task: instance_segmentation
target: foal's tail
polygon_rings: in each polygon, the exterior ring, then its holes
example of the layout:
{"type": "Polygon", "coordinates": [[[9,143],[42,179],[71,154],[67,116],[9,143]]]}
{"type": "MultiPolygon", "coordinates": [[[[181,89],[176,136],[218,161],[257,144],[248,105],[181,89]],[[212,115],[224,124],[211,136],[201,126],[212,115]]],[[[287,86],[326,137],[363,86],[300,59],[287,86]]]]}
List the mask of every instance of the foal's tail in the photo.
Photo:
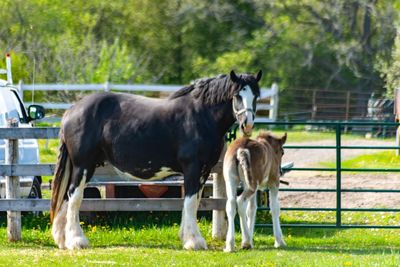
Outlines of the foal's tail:
{"type": "Polygon", "coordinates": [[[53,220],[59,211],[63,202],[64,198],[66,194],[67,188],[70,182],[71,176],[71,161],[65,144],[61,139],[61,145],[59,150],[58,161],[57,163],[53,181],[52,188],[51,206],[50,213],[50,219],[52,223],[53,220]]]}
{"type": "Polygon", "coordinates": [[[237,151],[237,158],[241,167],[243,171],[244,176],[246,185],[244,192],[242,194],[243,197],[246,198],[252,195],[256,192],[257,188],[257,182],[254,180],[252,172],[250,156],[250,153],[248,149],[240,148],[237,151]]]}

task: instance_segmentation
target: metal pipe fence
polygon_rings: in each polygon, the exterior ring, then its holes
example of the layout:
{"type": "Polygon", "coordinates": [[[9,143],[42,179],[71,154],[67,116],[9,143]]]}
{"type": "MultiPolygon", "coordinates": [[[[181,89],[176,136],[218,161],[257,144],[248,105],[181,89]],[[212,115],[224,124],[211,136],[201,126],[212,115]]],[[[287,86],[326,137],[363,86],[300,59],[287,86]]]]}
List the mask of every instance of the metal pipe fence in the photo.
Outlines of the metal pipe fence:
{"type": "MultiPolygon", "coordinates": [[[[290,167],[288,170],[293,171],[332,171],[336,172],[336,189],[320,188],[281,188],[280,191],[293,192],[315,192],[336,193],[336,206],[331,208],[284,207],[280,210],[289,211],[311,211],[332,212],[336,213],[335,223],[309,224],[282,224],[283,227],[336,228],[400,228],[400,225],[380,225],[344,224],[342,221],[343,212],[400,212],[400,208],[343,208],[342,201],[342,193],[363,193],[367,192],[380,193],[400,193],[400,189],[359,189],[355,188],[351,189],[342,189],[342,172],[400,172],[400,168],[348,168],[342,167],[342,151],[348,149],[356,149],[399,150],[400,146],[348,146],[342,145],[342,134],[345,128],[351,126],[365,126],[388,127],[399,127],[400,123],[388,122],[272,122],[270,123],[263,123],[263,125],[274,126],[294,126],[305,125],[328,126],[335,130],[335,145],[325,146],[295,145],[297,146],[289,145],[284,146],[285,149],[327,149],[334,150],[336,154],[336,168],[323,168],[290,167]]],[[[268,224],[258,223],[255,227],[269,227],[273,224],[268,224]]],[[[259,207],[258,211],[268,211],[269,207],[259,207]]]]}

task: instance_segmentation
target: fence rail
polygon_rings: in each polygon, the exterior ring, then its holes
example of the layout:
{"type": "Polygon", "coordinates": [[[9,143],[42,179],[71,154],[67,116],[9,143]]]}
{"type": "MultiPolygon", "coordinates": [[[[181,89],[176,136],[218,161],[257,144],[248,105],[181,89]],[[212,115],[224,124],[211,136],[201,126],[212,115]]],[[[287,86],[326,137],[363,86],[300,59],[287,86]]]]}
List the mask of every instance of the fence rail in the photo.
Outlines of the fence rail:
{"type": "MultiPolygon", "coordinates": [[[[165,85],[155,84],[151,85],[145,84],[114,84],[107,82],[103,84],[39,84],[31,85],[25,84],[20,80],[18,88],[22,97],[24,96],[24,92],[29,91],[103,91],[107,92],[112,91],[139,92],[155,92],[172,93],[184,87],[183,85],[165,85]]],[[[273,83],[269,89],[265,87],[261,88],[261,93],[258,105],[258,116],[260,122],[272,121],[276,121],[278,113],[279,91],[277,83],[273,83]],[[268,112],[268,117],[263,113],[268,112]]],[[[71,107],[73,103],[56,103],[44,102],[42,103],[34,103],[40,105],[41,105],[47,109],[65,110],[71,107]]],[[[26,105],[33,104],[26,101],[26,105]]]]}
{"type": "MultiPolygon", "coordinates": [[[[281,189],[281,191],[306,192],[315,192],[336,193],[336,206],[329,208],[315,208],[293,207],[294,208],[283,207],[282,210],[320,211],[324,212],[328,211],[336,213],[336,222],[333,224],[283,224],[283,226],[290,227],[316,227],[339,228],[400,228],[399,225],[386,226],[374,225],[351,225],[342,223],[342,212],[399,212],[400,209],[378,208],[364,208],[360,209],[352,208],[343,208],[341,200],[342,194],[350,192],[355,193],[365,192],[384,193],[400,193],[398,189],[391,190],[385,189],[364,189],[352,188],[342,189],[341,177],[343,172],[400,172],[400,168],[344,168],[341,164],[341,154],[344,149],[394,149],[399,150],[400,146],[348,146],[342,145],[341,136],[345,127],[351,126],[398,127],[400,123],[380,122],[264,122],[263,125],[288,126],[302,125],[304,126],[309,125],[328,126],[334,129],[335,133],[335,145],[327,146],[312,146],[308,145],[300,146],[285,146],[285,149],[330,149],[336,151],[336,167],[332,168],[307,168],[291,167],[290,170],[295,171],[336,171],[336,188],[293,188],[281,189]]],[[[109,199],[99,201],[85,200],[81,210],[142,210],[146,209],[163,210],[180,210],[182,206],[182,199],[174,199],[168,200],[169,207],[163,206],[164,199],[161,200],[151,199],[140,200],[136,199],[110,200],[109,199]],[[127,201],[125,206],[120,206],[123,201],[127,201]],[[137,204],[142,202],[146,202],[150,204],[137,204]],[[100,204],[91,204],[95,202],[100,204]]],[[[41,139],[54,138],[58,137],[59,128],[0,128],[0,139],[37,138],[41,139]]],[[[2,164],[0,167],[0,176],[39,175],[51,175],[54,171],[54,164],[21,165],[19,164],[2,164]]],[[[17,211],[26,210],[36,211],[41,210],[48,210],[49,206],[48,200],[25,200],[10,199],[6,200],[0,200],[0,211],[9,210],[17,211]]],[[[223,182],[221,179],[215,179],[218,185],[214,184],[214,189],[216,188],[221,191],[214,199],[205,199],[202,203],[201,209],[208,210],[214,210],[222,219],[225,200],[222,192],[223,182]]],[[[255,226],[259,227],[269,227],[272,225],[260,223],[255,226]]],[[[269,210],[269,207],[260,207],[259,211],[269,210]]]]}

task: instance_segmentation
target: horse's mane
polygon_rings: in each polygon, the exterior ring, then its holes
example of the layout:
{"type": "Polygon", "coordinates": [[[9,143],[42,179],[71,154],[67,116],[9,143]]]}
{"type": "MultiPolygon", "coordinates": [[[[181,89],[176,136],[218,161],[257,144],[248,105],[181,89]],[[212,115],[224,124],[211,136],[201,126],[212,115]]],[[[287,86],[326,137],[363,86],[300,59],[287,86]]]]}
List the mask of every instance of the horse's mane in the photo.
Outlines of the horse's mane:
{"type": "MultiPolygon", "coordinates": [[[[228,75],[223,74],[216,77],[210,78],[202,78],[196,80],[188,86],[184,87],[170,95],[168,99],[173,99],[181,97],[189,94],[196,99],[200,99],[203,103],[210,104],[216,104],[221,103],[233,98],[234,95],[240,88],[238,84],[233,82],[228,75]]],[[[254,83],[254,81],[251,81],[251,75],[239,75],[240,79],[247,83],[254,83]]]]}

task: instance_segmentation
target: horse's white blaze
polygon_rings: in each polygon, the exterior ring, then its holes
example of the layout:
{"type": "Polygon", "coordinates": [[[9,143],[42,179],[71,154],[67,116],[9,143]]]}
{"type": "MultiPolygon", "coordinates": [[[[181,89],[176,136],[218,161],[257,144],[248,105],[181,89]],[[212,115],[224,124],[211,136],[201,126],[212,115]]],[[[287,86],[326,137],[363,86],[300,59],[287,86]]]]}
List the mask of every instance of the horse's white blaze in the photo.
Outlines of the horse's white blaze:
{"type": "Polygon", "coordinates": [[[272,217],[273,227],[273,231],[275,239],[275,243],[274,246],[277,247],[284,247],[287,245],[286,244],[283,239],[282,232],[280,224],[279,216],[280,214],[280,207],[278,197],[278,187],[272,187],[269,189],[270,195],[270,205],[272,217]]]}
{"type": "Polygon", "coordinates": [[[245,126],[246,130],[252,129],[254,124],[254,120],[253,115],[254,117],[255,110],[253,110],[253,105],[254,97],[255,97],[249,85],[247,85],[243,87],[243,88],[239,93],[242,99],[243,107],[244,105],[243,109],[247,111],[245,112],[246,118],[246,124],[245,126]],[[253,112],[249,111],[252,110],[253,112]]]}
{"type": "Polygon", "coordinates": [[[80,226],[79,214],[79,210],[83,198],[83,194],[86,181],[86,169],[79,185],[75,190],[69,198],[67,211],[65,231],[65,244],[66,248],[71,249],[77,249],[84,248],[88,246],[88,241],[83,232],[80,226]]]}
{"type": "Polygon", "coordinates": [[[180,234],[182,238],[184,248],[190,250],[207,249],[206,243],[204,239],[201,235],[197,225],[197,221],[196,219],[197,215],[198,203],[198,194],[197,194],[184,198],[184,206],[182,214],[182,230],[180,234]]]}
{"type": "Polygon", "coordinates": [[[67,202],[63,201],[61,206],[59,210],[54,218],[52,229],[52,234],[54,239],[56,243],[60,249],[64,249],[65,247],[65,230],[66,222],[67,206],[67,202]]]}

